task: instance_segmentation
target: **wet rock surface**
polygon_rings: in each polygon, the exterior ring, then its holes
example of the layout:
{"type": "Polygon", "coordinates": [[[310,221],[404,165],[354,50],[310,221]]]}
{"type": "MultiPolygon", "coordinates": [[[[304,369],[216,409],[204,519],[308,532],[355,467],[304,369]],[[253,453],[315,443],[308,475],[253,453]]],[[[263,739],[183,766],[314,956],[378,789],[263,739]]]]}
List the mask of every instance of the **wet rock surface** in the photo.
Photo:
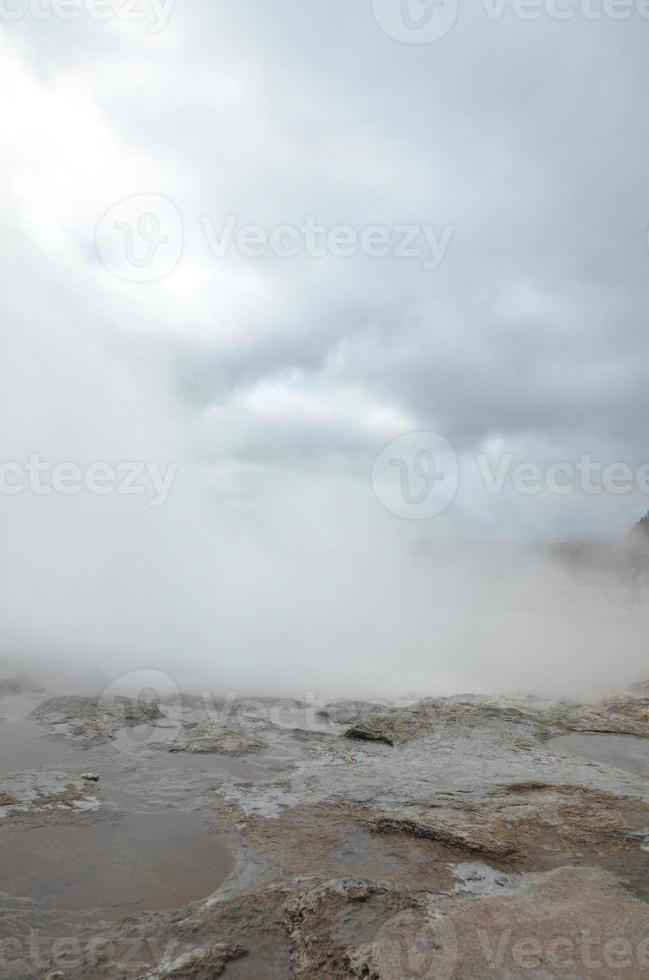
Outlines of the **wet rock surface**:
{"type": "Polygon", "coordinates": [[[649,687],[642,684],[587,705],[522,696],[427,698],[393,706],[341,701],[317,706],[291,700],[240,700],[188,694],[150,701],[124,697],[40,695],[28,718],[0,721],[0,732],[24,735],[28,748],[6,739],[30,765],[16,770],[6,758],[0,778],[0,864],[5,866],[1,937],[4,977],[125,978],[390,978],[646,977],[649,973],[649,747],[649,687]],[[20,870],[37,841],[43,855],[54,847],[62,858],[41,892],[30,891],[20,870]],[[101,890],[102,848],[120,872],[104,885],[105,905],[91,901],[101,890]],[[72,868],[84,862],[87,867],[67,891],[55,883],[66,878],[66,854],[72,868]],[[130,854],[140,888],[121,899],[130,854]],[[162,858],[176,852],[179,863],[162,858]]]}
{"type": "Polygon", "coordinates": [[[183,726],[171,744],[165,743],[151,743],[152,748],[167,750],[173,753],[186,752],[197,754],[217,754],[237,756],[250,754],[262,750],[265,744],[262,740],[252,734],[239,730],[234,730],[214,725],[192,726],[187,727],[183,726]]]}
{"type": "Polygon", "coordinates": [[[57,811],[67,813],[79,813],[85,811],[98,809],[100,805],[96,787],[90,786],[88,780],[83,777],[76,777],[71,774],[50,770],[0,774],[0,821],[11,821],[23,816],[42,815],[44,811],[57,811]]]}
{"type": "Polygon", "coordinates": [[[32,711],[32,717],[38,722],[49,729],[50,733],[72,740],[86,743],[107,741],[113,738],[121,728],[148,725],[162,720],[163,716],[157,704],[152,704],[126,697],[114,696],[108,697],[62,696],[46,699],[32,711]]]}

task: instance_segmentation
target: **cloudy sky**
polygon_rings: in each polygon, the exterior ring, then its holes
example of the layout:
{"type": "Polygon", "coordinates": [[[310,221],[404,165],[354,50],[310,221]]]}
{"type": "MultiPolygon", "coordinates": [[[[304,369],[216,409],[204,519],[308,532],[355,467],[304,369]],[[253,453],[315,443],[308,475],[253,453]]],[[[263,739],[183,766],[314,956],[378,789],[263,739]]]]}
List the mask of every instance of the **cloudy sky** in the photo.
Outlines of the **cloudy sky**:
{"type": "MultiPolygon", "coordinates": [[[[613,19],[598,2],[558,5],[574,16],[559,20],[552,5],[523,20],[516,5],[464,4],[448,34],[424,44],[427,29],[387,33],[401,15],[397,0],[328,3],[172,2],[159,8],[143,0],[132,10],[109,0],[99,21],[90,3],[71,1],[71,19],[63,21],[49,1],[6,0],[2,34],[3,117],[3,264],[11,282],[2,320],[21,336],[8,350],[24,368],[26,331],[42,328],[59,356],[76,332],[117,358],[127,350],[153,359],[166,373],[196,451],[217,466],[318,467],[361,476],[385,442],[414,430],[441,433],[459,454],[475,454],[495,444],[519,458],[544,464],[589,454],[601,461],[644,462],[647,359],[646,317],[649,211],[646,48],[649,22],[638,3],[613,19]],[[182,255],[167,274],[164,255],[155,282],[133,282],[106,268],[96,229],[105,212],[132,197],[132,222],[162,196],[180,218],[182,255]],[[240,228],[290,226],[288,256],[267,244],[254,256],[237,247],[240,228]],[[439,248],[434,262],[422,231],[404,256],[404,229],[427,226],[439,248]],[[358,241],[340,255],[326,234],[341,225],[358,241]],[[316,255],[301,229],[308,218],[324,229],[316,255]],[[385,254],[362,247],[362,231],[376,225],[385,254]],[[228,245],[227,219],[237,225],[228,245]]],[[[539,500],[522,507],[526,531],[543,536],[552,523],[625,525],[644,502],[632,496],[611,503],[539,500]]],[[[494,531],[505,517],[498,501],[484,499],[478,507],[494,531]]],[[[88,375],[70,368],[72,387],[85,402],[88,375]]],[[[454,520],[475,520],[476,502],[463,508],[461,486],[454,520]]],[[[412,20],[428,16],[422,0],[410,0],[412,20]]],[[[115,232],[114,249],[125,248],[125,231],[115,232]]]]}
{"type": "MultiPolygon", "coordinates": [[[[179,464],[175,486],[164,508],[136,510],[139,500],[3,497],[11,560],[39,549],[44,578],[54,577],[51,563],[74,546],[76,568],[122,568],[130,590],[151,592],[151,569],[119,561],[132,550],[186,555],[187,575],[196,574],[196,545],[238,519],[250,538],[267,541],[293,526],[296,548],[365,540],[387,550],[440,534],[548,540],[623,532],[648,506],[649,497],[631,484],[627,492],[589,492],[564,468],[559,481],[575,492],[556,492],[547,467],[575,464],[585,455],[601,467],[622,463],[634,473],[647,459],[649,132],[647,128],[649,11],[640,0],[604,1],[425,3],[420,0],[237,1],[3,0],[0,17],[3,189],[0,228],[3,342],[0,432],[4,460],[21,461],[33,453],[52,463],[136,460],[179,464]],[[540,468],[539,492],[522,493],[511,472],[521,462],[540,468]],[[484,460],[495,472],[508,459],[500,492],[488,492],[484,460]],[[425,511],[431,486],[443,499],[425,511]],[[449,485],[434,486],[457,464],[449,485]]],[[[23,596],[32,588],[30,578],[16,585],[23,596]]]]}

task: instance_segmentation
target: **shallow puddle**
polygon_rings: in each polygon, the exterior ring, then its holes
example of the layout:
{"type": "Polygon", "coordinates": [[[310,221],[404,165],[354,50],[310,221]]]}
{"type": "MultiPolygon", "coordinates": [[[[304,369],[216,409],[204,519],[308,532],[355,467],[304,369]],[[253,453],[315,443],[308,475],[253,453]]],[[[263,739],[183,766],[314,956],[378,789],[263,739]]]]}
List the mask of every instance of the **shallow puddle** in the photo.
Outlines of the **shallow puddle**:
{"type": "Polygon", "coordinates": [[[189,770],[215,774],[222,773],[244,781],[257,781],[266,777],[267,773],[283,768],[290,769],[294,768],[289,762],[280,758],[267,758],[265,754],[253,755],[248,759],[211,753],[174,752],[148,749],[147,740],[142,740],[138,729],[121,729],[113,740],[100,744],[83,746],[46,734],[43,728],[30,719],[0,721],[0,773],[17,772],[44,767],[55,768],[74,773],[97,769],[101,774],[103,784],[106,778],[115,783],[120,783],[120,772],[124,765],[141,765],[145,770],[149,782],[156,772],[168,769],[189,770]]]}
{"type": "Polygon", "coordinates": [[[59,910],[82,911],[97,909],[119,917],[138,911],[181,907],[193,901],[207,898],[226,878],[231,868],[229,852],[215,837],[210,835],[200,814],[174,811],[145,814],[130,814],[113,823],[104,822],[82,825],[20,827],[5,833],[0,842],[0,886],[5,894],[59,910]]]}
{"type": "Polygon", "coordinates": [[[558,754],[578,755],[631,773],[649,776],[649,739],[626,735],[572,733],[549,740],[547,746],[558,754]]]}
{"type": "Polygon", "coordinates": [[[83,767],[84,751],[58,739],[43,737],[43,729],[30,720],[0,721],[0,772],[11,772],[37,768],[46,765],[61,768],[73,767],[77,765],[83,767]]]}
{"type": "MultiPolygon", "coordinates": [[[[168,807],[163,773],[174,765],[169,753],[151,753],[153,760],[142,758],[142,765],[133,766],[134,758],[111,743],[84,748],[47,736],[32,720],[24,719],[0,722],[0,773],[15,772],[46,767],[72,773],[91,771],[100,772],[100,785],[113,801],[137,810],[110,822],[103,818],[83,823],[26,824],[4,828],[0,838],[0,891],[16,910],[16,898],[37,917],[39,909],[75,912],[101,910],[118,917],[139,911],[181,907],[193,901],[204,899],[214,892],[231,871],[229,851],[209,832],[206,817],[198,812],[168,807]],[[152,796],[157,809],[150,813],[152,796]]],[[[168,796],[175,801],[178,790],[168,796]]]]}

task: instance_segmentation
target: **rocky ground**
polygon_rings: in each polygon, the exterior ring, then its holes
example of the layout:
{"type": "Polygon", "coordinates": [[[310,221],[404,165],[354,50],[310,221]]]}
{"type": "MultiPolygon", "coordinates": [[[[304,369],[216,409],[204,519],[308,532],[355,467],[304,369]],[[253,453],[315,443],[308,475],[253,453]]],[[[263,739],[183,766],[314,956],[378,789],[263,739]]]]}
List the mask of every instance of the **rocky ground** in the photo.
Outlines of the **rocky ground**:
{"type": "Polygon", "coordinates": [[[0,773],[0,865],[41,841],[34,870],[46,887],[36,888],[16,870],[3,897],[0,974],[8,978],[256,978],[366,978],[370,980],[510,978],[647,977],[649,964],[649,683],[613,694],[595,706],[523,697],[426,699],[397,707],[347,701],[316,707],[293,701],[243,701],[198,694],[155,698],[50,696],[9,677],[0,689],[0,731],[30,765],[0,773]],[[73,908],[50,876],[48,846],[59,854],[77,840],[69,875],[79,874],[87,897],[73,908]],[[102,902],[102,876],[109,871],[115,902],[102,902]]]}

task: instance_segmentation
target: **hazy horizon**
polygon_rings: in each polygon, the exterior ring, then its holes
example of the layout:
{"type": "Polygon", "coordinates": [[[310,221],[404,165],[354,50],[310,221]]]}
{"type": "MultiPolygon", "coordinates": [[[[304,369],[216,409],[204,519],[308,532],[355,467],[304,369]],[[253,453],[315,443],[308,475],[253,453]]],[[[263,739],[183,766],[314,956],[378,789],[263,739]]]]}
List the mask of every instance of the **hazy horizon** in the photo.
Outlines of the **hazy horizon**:
{"type": "Polygon", "coordinates": [[[588,540],[621,541],[649,506],[649,463],[645,432],[649,354],[646,336],[649,216],[646,19],[634,6],[627,17],[587,17],[575,3],[569,19],[517,16],[516,5],[411,5],[416,21],[397,20],[397,2],[191,4],[179,2],[138,6],[142,19],[128,18],[118,3],[104,20],[79,3],[76,17],[36,16],[27,2],[0,20],[0,73],[6,98],[0,233],[4,278],[0,372],[0,505],[3,517],[0,653],[80,661],[111,679],[124,670],[158,667],[184,682],[259,692],[376,695],[530,688],[533,692],[586,696],[643,672],[642,611],[624,610],[625,577],[606,586],[620,589],[620,607],[556,609],[553,597],[538,612],[512,601],[522,575],[536,594],[584,586],[582,572],[560,569],[545,555],[512,561],[510,545],[588,540]],[[490,594],[492,570],[480,555],[490,549],[508,555],[501,593],[490,594]]]}

